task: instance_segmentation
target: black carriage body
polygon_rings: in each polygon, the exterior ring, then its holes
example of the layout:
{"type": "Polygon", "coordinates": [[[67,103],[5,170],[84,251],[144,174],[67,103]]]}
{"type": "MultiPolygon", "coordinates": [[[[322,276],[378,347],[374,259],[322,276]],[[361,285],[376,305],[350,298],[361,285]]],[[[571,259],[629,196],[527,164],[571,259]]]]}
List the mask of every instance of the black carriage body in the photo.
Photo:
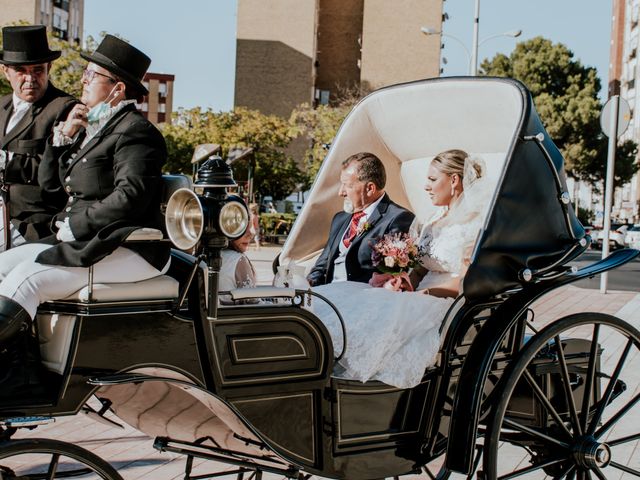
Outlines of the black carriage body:
{"type": "MultiPolygon", "coordinates": [[[[217,319],[208,319],[200,299],[204,298],[204,280],[192,284],[188,309],[175,314],[168,311],[171,304],[160,302],[155,311],[145,311],[142,305],[107,304],[90,307],[65,303],[49,304],[46,309],[77,315],[72,352],[64,377],[69,381],[58,384],[51,406],[6,409],[1,415],[59,415],[77,412],[97,387],[153,379],[134,375],[129,378],[123,374],[151,367],[159,370],[158,381],[172,382],[169,371],[184,377],[192,387],[223,400],[266,446],[287,462],[302,467],[305,471],[338,478],[376,478],[413,472],[446,449],[450,419],[464,361],[478,333],[502,303],[496,300],[460,308],[453,317],[442,354],[448,360],[428,371],[421,384],[412,389],[400,389],[377,382],[362,383],[331,378],[333,352],[324,326],[305,309],[294,306],[242,306],[221,308],[217,319]]],[[[523,322],[517,322],[498,348],[484,393],[486,398],[522,342],[523,322]]],[[[185,276],[193,258],[174,251],[172,274],[180,278],[185,276]]],[[[530,398],[528,391],[521,400],[525,404],[530,398]]]]}

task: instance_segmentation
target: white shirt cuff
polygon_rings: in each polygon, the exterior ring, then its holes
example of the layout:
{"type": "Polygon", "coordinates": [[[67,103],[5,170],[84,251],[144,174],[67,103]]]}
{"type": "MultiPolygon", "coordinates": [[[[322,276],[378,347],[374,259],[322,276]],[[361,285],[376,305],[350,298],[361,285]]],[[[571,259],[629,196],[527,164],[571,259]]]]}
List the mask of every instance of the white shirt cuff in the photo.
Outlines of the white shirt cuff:
{"type": "Polygon", "coordinates": [[[63,134],[62,131],[65,122],[58,122],[53,129],[53,147],[59,147],[69,145],[73,143],[73,139],[63,134]]]}

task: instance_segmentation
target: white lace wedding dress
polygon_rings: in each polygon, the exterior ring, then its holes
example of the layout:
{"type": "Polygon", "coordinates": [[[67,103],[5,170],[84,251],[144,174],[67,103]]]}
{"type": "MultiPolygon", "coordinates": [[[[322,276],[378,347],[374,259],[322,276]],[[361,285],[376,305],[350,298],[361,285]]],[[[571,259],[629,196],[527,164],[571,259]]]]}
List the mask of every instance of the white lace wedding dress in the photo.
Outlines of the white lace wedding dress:
{"type": "MultiPolygon", "coordinates": [[[[419,292],[395,292],[381,288],[373,288],[366,284],[355,282],[338,282],[314,288],[317,293],[325,296],[336,305],[345,322],[347,334],[347,348],[344,356],[339,363],[346,371],[339,373],[340,377],[363,381],[378,380],[387,384],[403,388],[410,388],[420,383],[427,367],[433,365],[440,345],[440,327],[447,311],[453,302],[454,298],[439,298],[419,292]]],[[[418,243],[426,248],[422,263],[429,271],[418,286],[418,290],[441,284],[458,275],[466,268],[480,225],[480,216],[476,214],[466,216],[464,223],[450,222],[444,210],[422,229],[418,243]]],[[[329,329],[336,356],[343,350],[342,329],[336,316],[324,302],[316,301],[313,307],[314,312],[329,329]]]]}

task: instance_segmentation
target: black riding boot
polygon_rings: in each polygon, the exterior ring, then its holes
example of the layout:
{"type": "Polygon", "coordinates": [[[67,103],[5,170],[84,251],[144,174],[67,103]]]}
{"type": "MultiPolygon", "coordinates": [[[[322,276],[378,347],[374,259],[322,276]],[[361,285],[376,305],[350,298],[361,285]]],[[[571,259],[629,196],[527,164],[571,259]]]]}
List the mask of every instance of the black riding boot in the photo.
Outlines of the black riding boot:
{"type": "Polygon", "coordinates": [[[39,343],[32,331],[32,320],[29,314],[16,302],[8,298],[0,296],[0,408],[9,404],[37,401],[43,396],[45,390],[43,368],[40,360],[39,343]]]}

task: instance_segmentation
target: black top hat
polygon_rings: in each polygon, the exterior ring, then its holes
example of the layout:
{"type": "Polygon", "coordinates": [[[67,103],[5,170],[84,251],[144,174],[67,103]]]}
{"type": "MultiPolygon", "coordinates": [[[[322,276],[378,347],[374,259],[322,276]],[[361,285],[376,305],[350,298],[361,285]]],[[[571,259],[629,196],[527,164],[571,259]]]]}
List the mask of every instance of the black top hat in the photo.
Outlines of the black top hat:
{"type": "Polygon", "coordinates": [[[61,51],[52,51],[49,49],[46,32],[46,27],[43,25],[33,25],[31,26],[10,26],[2,28],[4,50],[0,52],[0,63],[10,65],[21,65],[47,63],[56,59],[61,56],[61,51]]]}
{"type": "Polygon", "coordinates": [[[108,70],[136,89],[137,93],[148,95],[148,90],[142,85],[142,80],[151,62],[150,58],[141,51],[124,41],[114,36],[107,34],[92,55],[81,53],[83,58],[100,66],[108,70]]]}

